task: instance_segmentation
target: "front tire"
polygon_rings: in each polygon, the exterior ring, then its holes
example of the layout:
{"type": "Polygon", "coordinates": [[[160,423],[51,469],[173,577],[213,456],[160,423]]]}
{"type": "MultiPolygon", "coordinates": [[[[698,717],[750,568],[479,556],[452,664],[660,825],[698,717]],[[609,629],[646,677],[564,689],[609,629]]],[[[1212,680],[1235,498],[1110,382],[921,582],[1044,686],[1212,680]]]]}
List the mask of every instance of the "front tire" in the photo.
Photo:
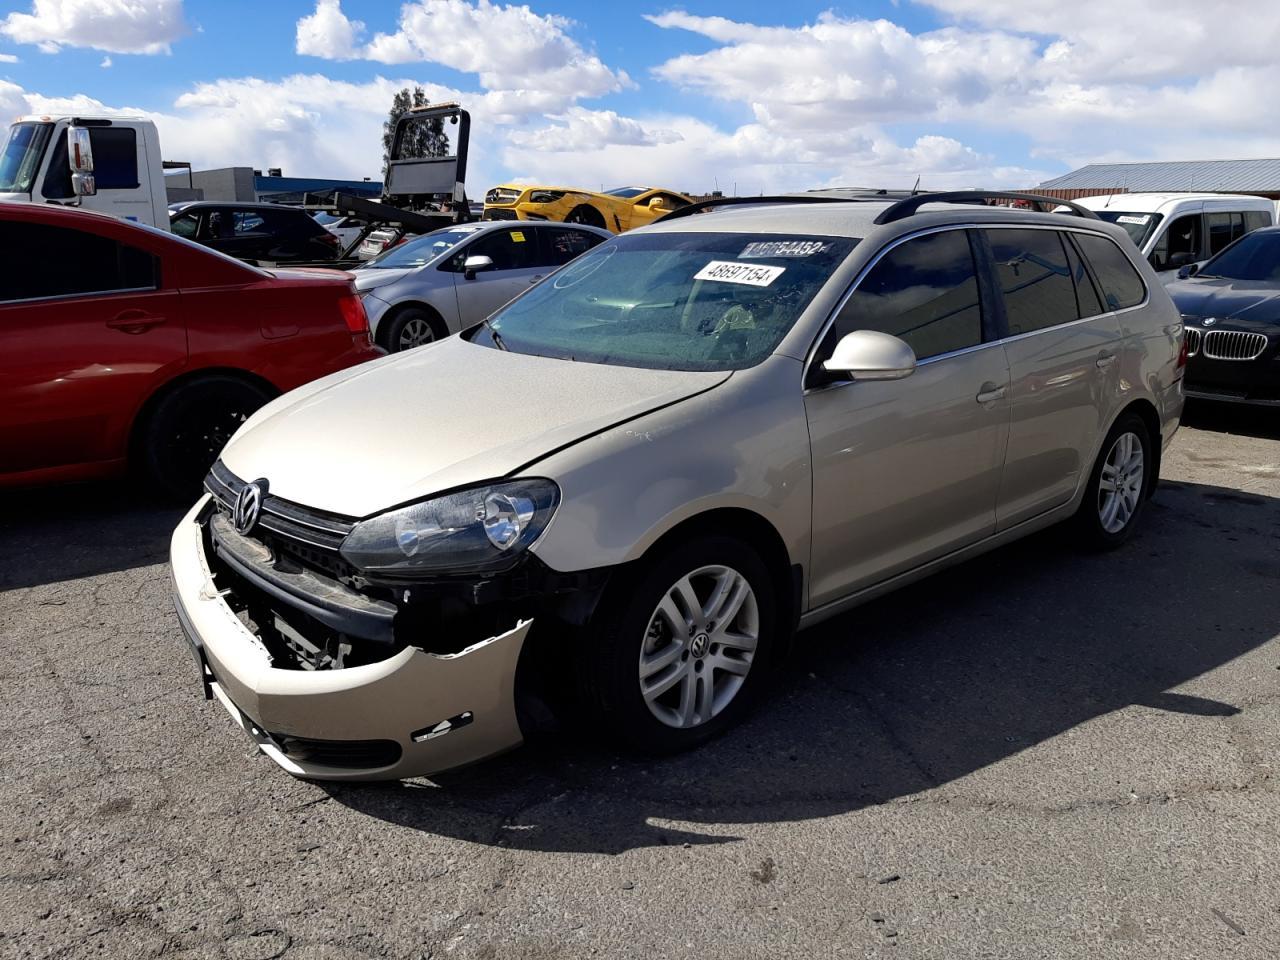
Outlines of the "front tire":
{"type": "Polygon", "coordinates": [[[765,565],[751,546],[727,537],[702,537],[671,548],[615,582],[577,652],[581,696],[601,732],[623,745],[639,752],[661,754],[685,750],[709,740],[737,723],[752,707],[767,684],[780,627],[775,587],[765,565]]]}
{"type": "Polygon", "coordinates": [[[218,375],[206,377],[179,386],[162,399],[150,414],[140,434],[138,454],[143,468],[152,485],[165,496],[179,499],[198,495],[201,483],[222,449],[242,423],[273,396],[265,387],[235,377],[218,375]]]}
{"type": "Polygon", "coordinates": [[[1135,414],[1129,413],[1121,417],[1110,430],[1090,475],[1084,497],[1075,518],[1077,532],[1085,546],[1094,549],[1115,549],[1132,536],[1142,512],[1149,486],[1156,479],[1148,473],[1155,463],[1152,451],[1153,441],[1143,420],[1135,414]]]}

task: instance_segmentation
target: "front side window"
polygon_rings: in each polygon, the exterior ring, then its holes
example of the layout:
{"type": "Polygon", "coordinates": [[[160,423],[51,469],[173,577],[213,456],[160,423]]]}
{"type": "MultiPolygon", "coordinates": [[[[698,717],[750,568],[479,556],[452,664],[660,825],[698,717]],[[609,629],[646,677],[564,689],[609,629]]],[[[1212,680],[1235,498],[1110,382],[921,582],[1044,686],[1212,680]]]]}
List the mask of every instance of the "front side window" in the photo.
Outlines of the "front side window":
{"type": "Polygon", "coordinates": [[[6,251],[6,269],[0,273],[0,302],[76,296],[155,288],[158,284],[158,261],[149,252],[95,234],[59,227],[13,221],[0,221],[0,248],[6,251]],[[48,256],[50,250],[59,251],[56,257],[48,256]]]}
{"type": "Polygon", "coordinates": [[[1175,269],[1201,259],[1202,240],[1201,227],[1202,214],[1196,213],[1182,216],[1172,221],[1153,249],[1150,260],[1156,270],[1175,269]]]}
{"type": "Polygon", "coordinates": [[[919,360],[980,344],[983,339],[981,301],[969,237],[964,230],[950,230],[910,239],[889,250],[860,281],[835,319],[833,341],[855,330],[873,330],[891,334],[909,343],[919,360]]]}
{"type": "Polygon", "coordinates": [[[93,158],[94,176],[97,189],[133,189],[139,187],[137,155],[136,132],[133,128],[117,127],[89,127],[89,133],[93,158]]]}
{"type": "Polygon", "coordinates": [[[488,326],[476,326],[467,336],[473,342],[515,352],[586,362],[655,369],[714,371],[741,369],[761,362],[772,352],[858,241],[851,238],[692,231],[685,233],[627,233],[587,252],[491,316],[488,326]]]}
{"type": "Polygon", "coordinates": [[[175,235],[189,239],[194,239],[197,233],[199,221],[197,215],[193,214],[185,214],[176,217],[172,220],[170,226],[172,231],[175,235]]]}
{"type": "Polygon", "coordinates": [[[493,262],[492,270],[499,271],[533,268],[538,265],[537,237],[531,228],[496,230],[483,235],[459,253],[456,269],[461,272],[466,258],[477,256],[488,256],[493,262]]]}
{"type": "Polygon", "coordinates": [[[1002,293],[1009,334],[1015,336],[1079,320],[1075,285],[1061,234],[1052,230],[999,229],[985,231],[990,244],[997,283],[1002,293]]]}
{"type": "Polygon", "coordinates": [[[1099,284],[1108,309],[1113,311],[1135,306],[1143,302],[1146,296],[1146,289],[1141,277],[1130,261],[1115,243],[1108,238],[1093,234],[1077,233],[1075,237],[1081,251],[1088,262],[1099,284]]]}

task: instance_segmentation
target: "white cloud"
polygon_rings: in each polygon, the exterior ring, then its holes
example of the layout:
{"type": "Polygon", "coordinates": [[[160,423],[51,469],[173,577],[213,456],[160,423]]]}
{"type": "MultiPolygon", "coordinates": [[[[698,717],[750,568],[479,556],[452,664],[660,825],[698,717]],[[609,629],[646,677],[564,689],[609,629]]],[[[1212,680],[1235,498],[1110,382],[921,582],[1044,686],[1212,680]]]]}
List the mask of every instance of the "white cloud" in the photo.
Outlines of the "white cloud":
{"type": "Polygon", "coordinates": [[[432,63],[476,75],[494,114],[510,122],[532,114],[560,113],[581,99],[606,95],[631,84],[625,72],[612,70],[568,34],[573,22],[561,16],[536,14],[529,7],[495,3],[488,0],[417,0],[402,5],[396,32],[376,34],[366,45],[359,42],[365,24],[347,19],[338,0],[317,0],[315,12],[297,22],[296,51],[337,60],[365,59],[388,64],[432,63]]]}
{"type": "Polygon", "coordinates": [[[683,138],[676,130],[661,128],[649,128],[634,119],[623,117],[610,110],[594,111],[575,106],[564,114],[551,117],[554,122],[550,125],[530,130],[513,130],[508,139],[511,144],[545,152],[558,153],[598,149],[605,146],[617,145],[635,147],[651,147],[679,142],[683,138]]]}
{"type": "Polygon", "coordinates": [[[315,13],[297,20],[295,49],[298,54],[315,56],[330,59],[353,59],[356,55],[356,48],[365,26],[362,22],[349,20],[341,10],[340,0],[317,0],[315,13]]]}
{"type": "Polygon", "coordinates": [[[158,54],[170,52],[170,45],[188,32],[183,13],[182,0],[34,0],[31,13],[11,12],[0,24],[0,32],[18,43],[35,44],[43,53],[57,52],[62,46],[85,47],[116,53],[158,54]]]}
{"type": "Polygon", "coordinates": [[[100,63],[99,66],[104,69],[109,68],[114,64],[110,56],[105,56],[100,63]]]}
{"type": "Polygon", "coordinates": [[[11,64],[21,62],[17,56],[10,54],[0,54],[0,63],[7,63],[11,64]]]}

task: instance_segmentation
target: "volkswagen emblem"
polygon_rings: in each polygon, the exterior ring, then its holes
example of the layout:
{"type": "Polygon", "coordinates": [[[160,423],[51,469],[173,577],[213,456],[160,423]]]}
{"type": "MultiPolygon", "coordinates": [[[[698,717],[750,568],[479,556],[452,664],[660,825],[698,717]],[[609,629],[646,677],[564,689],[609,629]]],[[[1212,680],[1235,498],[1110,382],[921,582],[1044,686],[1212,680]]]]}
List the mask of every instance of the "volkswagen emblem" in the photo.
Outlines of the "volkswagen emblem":
{"type": "Polygon", "coordinates": [[[232,521],[236,531],[242,535],[248,535],[257,523],[261,511],[263,500],[267,491],[268,483],[264,478],[244,485],[238,495],[233,506],[232,521]]]}

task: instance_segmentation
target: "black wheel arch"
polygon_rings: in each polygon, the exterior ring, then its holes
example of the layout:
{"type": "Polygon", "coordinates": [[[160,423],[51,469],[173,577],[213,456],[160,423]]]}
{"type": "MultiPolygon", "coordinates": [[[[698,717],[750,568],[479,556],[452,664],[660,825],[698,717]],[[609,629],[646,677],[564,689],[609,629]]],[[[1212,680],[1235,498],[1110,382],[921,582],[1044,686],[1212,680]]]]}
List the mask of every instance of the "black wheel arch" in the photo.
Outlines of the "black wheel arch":
{"type": "Polygon", "coordinates": [[[434,307],[423,301],[403,301],[390,308],[377,325],[376,343],[390,352],[390,331],[401,315],[410,310],[420,310],[425,313],[437,339],[441,339],[449,335],[448,326],[442,314],[434,307]]]}

